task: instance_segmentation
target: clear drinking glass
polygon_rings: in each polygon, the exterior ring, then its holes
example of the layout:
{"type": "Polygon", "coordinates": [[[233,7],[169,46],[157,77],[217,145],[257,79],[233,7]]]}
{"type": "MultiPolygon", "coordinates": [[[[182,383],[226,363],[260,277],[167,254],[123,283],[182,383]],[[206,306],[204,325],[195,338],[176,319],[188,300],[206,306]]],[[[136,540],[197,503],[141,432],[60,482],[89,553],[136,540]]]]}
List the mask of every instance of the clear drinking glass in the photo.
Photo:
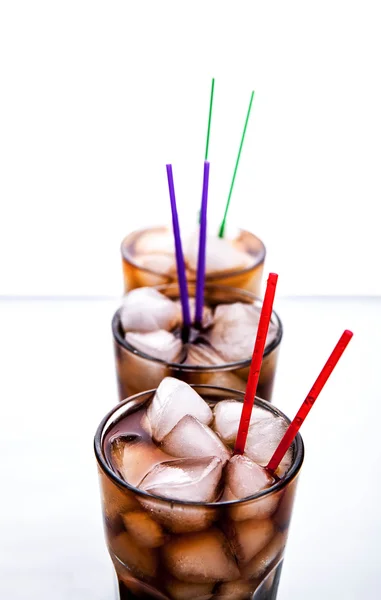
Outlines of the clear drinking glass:
{"type": "MultiPolygon", "coordinates": [[[[169,252],[163,243],[156,246],[149,241],[151,234],[159,240],[170,240],[174,237],[172,232],[167,226],[158,226],[144,229],[130,233],[122,242],[121,247],[125,292],[138,287],[150,287],[177,281],[177,275],[175,265],[168,258],[171,254],[173,259],[173,251],[169,252]]],[[[239,230],[233,241],[238,248],[247,254],[248,258],[247,267],[220,271],[206,275],[206,279],[208,283],[245,289],[259,295],[266,250],[262,241],[252,233],[244,230],[239,230]]],[[[188,282],[195,282],[196,278],[195,270],[187,269],[187,278],[188,282]]]]}
{"type": "MultiPolygon", "coordinates": [[[[118,580],[120,600],[131,600],[137,598],[172,600],[184,599],[201,600],[228,598],[232,600],[275,600],[281,571],[298,478],[304,455],[302,438],[298,434],[292,445],[292,464],[285,476],[270,487],[244,500],[211,503],[189,502],[167,499],[152,495],[125,482],[113,471],[107,452],[107,443],[119,420],[138,411],[152,398],[155,390],[149,390],[127,399],[111,410],[101,422],[95,436],[95,452],[98,465],[106,540],[118,580]],[[243,535],[251,551],[250,560],[241,562],[228,543],[237,532],[243,535]],[[211,555],[218,566],[218,576],[209,574],[205,563],[210,565],[211,555]],[[134,535],[124,527],[126,522],[140,524],[134,535]],[[269,533],[264,546],[260,539],[264,526],[269,533]]],[[[193,387],[212,407],[217,403],[228,398],[243,402],[243,393],[236,390],[202,385],[193,387]]],[[[284,414],[266,401],[256,398],[256,405],[289,423],[284,414]]]]}
{"type": "MultiPolygon", "coordinates": [[[[251,355],[239,361],[217,365],[192,365],[180,363],[170,362],[148,356],[131,346],[125,339],[120,320],[120,309],[113,316],[112,325],[115,355],[116,370],[120,400],[148,389],[156,388],[164,377],[169,376],[179,378],[190,384],[205,384],[222,386],[240,390],[245,390],[251,359],[251,355]]],[[[258,396],[266,400],[271,400],[277,362],[283,330],[281,322],[277,314],[273,310],[272,319],[277,331],[275,339],[266,347],[262,364],[257,392],[258,396]]],[[[222,303],[226,304],[235,302],[252,303],[261,308],[262,301],[252,293],[245,290],[222,286],[208,285],[205,288],[205,304],[213,307],[222,303]]],[[[155,288],[172,299],[179,299],[178,284],[174,283],[160,286],[155,288]]],[[[195,285],[191,283],[188,287],[190,297],[194,297],[195,291],[195,285]]]]}

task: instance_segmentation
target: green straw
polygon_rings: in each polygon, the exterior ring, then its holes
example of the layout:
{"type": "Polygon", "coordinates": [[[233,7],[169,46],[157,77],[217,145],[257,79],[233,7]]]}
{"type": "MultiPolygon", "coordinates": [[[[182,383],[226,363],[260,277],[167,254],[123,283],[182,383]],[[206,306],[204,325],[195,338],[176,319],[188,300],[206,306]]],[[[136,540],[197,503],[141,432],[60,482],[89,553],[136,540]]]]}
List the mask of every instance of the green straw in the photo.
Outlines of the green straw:
{"type": "Polygon", "coordinates": [[[212,116],[213,101],[214,91],[214,85],[215,81],[213,77],[212,79],[211,89],[210,100],[209,112],[208,121],[207,136],[206,140],[205,161],[208,161],[209,141],[210,137],[211,120],[212,116]]]}
{"type": "MultiPolygon", "coordinates": [[[[210,134],[212,115],[213,102],[214,94],[214,86],[215,80],[213,77],[212,80],[210,98],[209,112],[208,119],[207,136],[206,140],[205,159],[205,161],[208,161],[209,142],[210,138],[210,134]]],[[[201,214],[199,210],[198,215],[198,222],[200,225],[201,219],[201,214]]]]}
{"type": "Polygon", "coordinates": [[[221,239],[224,235],[227,215],[235,180],[240,158],[241,153],[245,137],[247,127],[252,105],[253,100],[254,96],[254,90],[251,95],[250,101],[247,114],[243,132],[239,149],[232,180],[228,197],[223,218],[218,234],[221,239]]]}

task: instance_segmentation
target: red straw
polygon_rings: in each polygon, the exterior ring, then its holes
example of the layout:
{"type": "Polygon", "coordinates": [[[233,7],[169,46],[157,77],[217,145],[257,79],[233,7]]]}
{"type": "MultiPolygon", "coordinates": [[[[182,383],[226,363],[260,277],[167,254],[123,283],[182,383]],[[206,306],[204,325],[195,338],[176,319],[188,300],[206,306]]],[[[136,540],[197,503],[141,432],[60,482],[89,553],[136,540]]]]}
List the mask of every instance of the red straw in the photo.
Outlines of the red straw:
{"type": "Polygon", "coordinates": [[[352,331],[345,330],[315,382],[292,422],[290,424],[267,466],[267,468],[271,473],[275,472],[285,454],[291,445],[305,419],[323,388],[347,346],[353,335],[352,331]]]}
{"type": "Polygon", "coordinates": [[[253,352],[249,375],[245,393],[244,402],[234,450],[234,454],[243,454],[248,433],[252,411],[260,373],[269,325],[270,323],[278,275],[274,273],[270,273],[268,278],[266,290],[259,321],[256,339],[253,352]]]}

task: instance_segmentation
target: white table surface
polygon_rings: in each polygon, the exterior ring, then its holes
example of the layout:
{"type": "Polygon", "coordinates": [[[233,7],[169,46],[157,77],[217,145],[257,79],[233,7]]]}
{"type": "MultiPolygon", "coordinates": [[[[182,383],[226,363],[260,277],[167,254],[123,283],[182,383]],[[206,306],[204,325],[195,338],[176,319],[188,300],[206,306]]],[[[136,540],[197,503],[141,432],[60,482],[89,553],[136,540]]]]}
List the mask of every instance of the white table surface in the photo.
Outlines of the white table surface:
{"type": "MultiPolygon", "coordinates": [[[[107,600],[115,598],[113,571],[104,545],[96,467],[92,446],[93,436],[98,422],[117,401],[110,321],[119,299],[77,300],[3,299],[0,303],[1,416],[0,421],[0,598],[6,600],[107,600]]],[[[276,306],[285,327],[273,402],[292,417],[344,328],[352,329],[355,335],[343,358],[303,427],[306,455],[295,506],[278,600],[378,600],[381,596],[381,495],[379,477],[380,461],[381,401],[379,373],[381,369],[381,299],[286,298],[277,300],[276,306]]]]}

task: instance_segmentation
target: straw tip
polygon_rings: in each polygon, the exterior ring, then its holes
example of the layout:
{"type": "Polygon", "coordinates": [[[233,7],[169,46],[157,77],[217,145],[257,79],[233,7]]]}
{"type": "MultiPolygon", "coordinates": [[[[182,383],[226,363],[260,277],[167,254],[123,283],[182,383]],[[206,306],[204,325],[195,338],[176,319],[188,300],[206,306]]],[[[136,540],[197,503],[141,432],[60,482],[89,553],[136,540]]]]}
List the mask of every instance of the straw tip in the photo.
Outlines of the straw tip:
{"type": "Polygon", "coordinates": [[[349,330],[345,330],[343,334],[346,338],[351,339],[353,336],[353,332],[349,330]]]}

